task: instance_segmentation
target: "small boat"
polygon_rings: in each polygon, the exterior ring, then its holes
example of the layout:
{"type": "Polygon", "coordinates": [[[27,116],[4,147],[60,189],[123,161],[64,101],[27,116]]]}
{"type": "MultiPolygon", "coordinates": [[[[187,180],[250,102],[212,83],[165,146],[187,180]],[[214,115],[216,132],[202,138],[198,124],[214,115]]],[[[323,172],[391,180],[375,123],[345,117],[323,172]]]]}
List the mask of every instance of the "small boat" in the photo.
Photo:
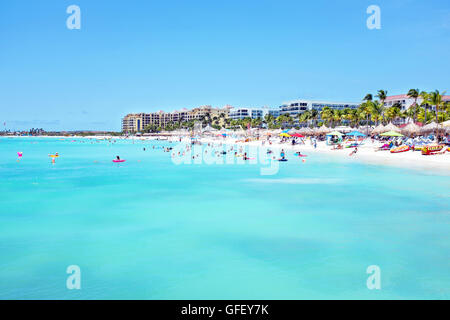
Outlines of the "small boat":
{"type": "Polygon", "coordinates": [[[441,151],[444,147],[444,145],[427,145],[429,146],[424,146],[422,149],[422,155],[432,155],[437,153],[441,151]]]}
{"type": "Polygon", "coordinates": [[[397,147],[390,149],[390,152],[393,153],[398,153],[405,152],[410,150],[410,147],[407,145],[402,145],[404,146],[397,147]]]}

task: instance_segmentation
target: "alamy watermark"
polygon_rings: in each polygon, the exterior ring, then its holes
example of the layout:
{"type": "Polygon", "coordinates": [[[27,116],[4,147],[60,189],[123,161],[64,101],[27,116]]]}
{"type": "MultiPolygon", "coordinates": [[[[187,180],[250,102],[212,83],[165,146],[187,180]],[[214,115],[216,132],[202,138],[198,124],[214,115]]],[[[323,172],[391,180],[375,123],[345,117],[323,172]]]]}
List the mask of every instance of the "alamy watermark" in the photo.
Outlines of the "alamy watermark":
{"type": "Polygon", "coordinates": [[[367,267],[366,272],[366,273],[371,275],[367,278],[366,285],[369,290],[375,290],[373,289],[380,290],[381,288],[381,270],[379,266],[375,265],[371,265],[367,267]]]}
{"type": "Polygon", "coordinates": [[[66,273],[71,275],[67,277],[66,283],[66,288],[70,290],[77,289],[81,289],[81,270],[79,266],[75,265],[71,265],[67,267],[66,272],[66,273]]]}
{"type": "Polygon", "coordinates": [[[69,30],[77,29],[77,30],[81,29],[81,10],[79,6],[75,5],[71,5],[67,7],[66,12],[66,13],[71,15],[66,19],[66,25],[69,30]]]}
{"type": "Polygon", "coordinates": [[[261,175],[273,175],[277,174],[279,170],[280,162],[287,161],[284,150],[278,151],[272,151],[267,148],[255,146],[240,146],[231,144],[221,144],[218,146],[193,145],[181,143],[166,151],[171,153],[172,162],[177,165],[186,164],[227,165],[260,165],[260,171],[261,175]]]}
{"type": "Polygon", "coordinates": [[[366,13],[371,15],[367,18],[366,24],[368,29],[371,30],[377,29],[381,29],[381,10],[379,6],[377,5],[371,5],[367,8],[366,13]]]}

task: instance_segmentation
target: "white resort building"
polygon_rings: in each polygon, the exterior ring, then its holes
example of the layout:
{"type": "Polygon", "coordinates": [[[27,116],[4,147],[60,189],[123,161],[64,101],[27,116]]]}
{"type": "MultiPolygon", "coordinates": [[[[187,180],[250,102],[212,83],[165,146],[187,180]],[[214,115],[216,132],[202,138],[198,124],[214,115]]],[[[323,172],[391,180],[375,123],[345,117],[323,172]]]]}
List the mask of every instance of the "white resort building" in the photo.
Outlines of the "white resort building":
{"type": "Polygon", "coordinates": [[[308,110],[316,110],[319,112],[325,107],[329,107],[332,109],[337,109],[341,110],[346,108],[355,109],[359,107],[360,103],[346,102],[319,101],[315,100],[306,100],[300,99],[302,100],[295,100],[284,103],[280,107],[280,114],[289,114],[290,116],[295,118],[297,115],[302,113],[308,110]]]}

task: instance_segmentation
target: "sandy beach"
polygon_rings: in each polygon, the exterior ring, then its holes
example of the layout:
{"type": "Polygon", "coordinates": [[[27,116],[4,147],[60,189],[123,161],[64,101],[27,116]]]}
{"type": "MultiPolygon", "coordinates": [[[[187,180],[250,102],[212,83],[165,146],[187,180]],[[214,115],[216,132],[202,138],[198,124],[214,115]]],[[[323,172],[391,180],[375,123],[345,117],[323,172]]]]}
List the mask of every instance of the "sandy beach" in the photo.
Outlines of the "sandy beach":
{"type": "MultiPolygon", "coordinates": [[[[374,151],[381,144],[377,142],[373,143],[368,138],[364,144],[358,147],[358,151],[355,155],[349,156],[353,149],[347,148],[340,150],[332,150],[332,147],[327,145],[324,141],[318,142],[316,149],[307,139],[305,144],[292,146],[288,143],[283,143],[273,142],[270,146],[267,142],[264,147],[276,150],[282,150],[280,149],[290,150],[295,152],[300,151],[307,154],[320,153],[326,154],[332,157],[348,158],[354,161],[360,161],[368,164],[393,166],[434,172],[442,174],[446,174],[450,175],[450,151],[443,154],[427,156],[422,155],[420,151],[411,151],[393,154],[388,151],[374,151]]],[[[255,146],[262,146],[262,142],[258,141],[245,142],[236,142],[236,139],[228,138],[224,140],[219,140],[211,138],[205,138],[200,140],[205,143],[219,143],[244,145],[255,146]]]]}

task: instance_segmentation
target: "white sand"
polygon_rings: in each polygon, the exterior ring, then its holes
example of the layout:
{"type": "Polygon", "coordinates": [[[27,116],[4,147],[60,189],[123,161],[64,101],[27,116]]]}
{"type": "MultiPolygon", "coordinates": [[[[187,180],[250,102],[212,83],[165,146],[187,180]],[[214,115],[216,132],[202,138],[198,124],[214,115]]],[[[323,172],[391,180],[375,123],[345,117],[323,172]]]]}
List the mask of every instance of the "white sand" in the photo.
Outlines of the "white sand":
{"type": "MultiPolygon", "coordinates": [[[[306,144],[293,146],[289,143],[280,143],[274,142],[270,145],[266,142],[264,146],[271,149],[277,150],[281,149],[295,151],[300,151],[304,154],[322,153],[334,157],[346,158],[350,161],[359,161],[375,165],[383,165],[422,170],[428,172],[434,172],[447,175],[450,175],[450,151],[442,154],[426,156],[422,155],[420,151],[409,151],[401,153],[391,153],[388,151],[375,151],[376,148],[381,145],[378,141],[372,144],[371,139],[364,141],[364,145],[358,147],[358,151],[355,155],[349,156],[349,154],[355,149],[351,148],[347,148],[340,150],[334,150],[324,142],[317,142],[317,149],[312,146],[309,140],[306,140],[306,144]]],[[[228,139],[204,138],[200,140],[205,143],[219,143],[244,145],[259,146],[263,145],[261,141],[253,141],[245,143],[241,142],[236,142],[237,139],[226,138],[228,139]]]]}

